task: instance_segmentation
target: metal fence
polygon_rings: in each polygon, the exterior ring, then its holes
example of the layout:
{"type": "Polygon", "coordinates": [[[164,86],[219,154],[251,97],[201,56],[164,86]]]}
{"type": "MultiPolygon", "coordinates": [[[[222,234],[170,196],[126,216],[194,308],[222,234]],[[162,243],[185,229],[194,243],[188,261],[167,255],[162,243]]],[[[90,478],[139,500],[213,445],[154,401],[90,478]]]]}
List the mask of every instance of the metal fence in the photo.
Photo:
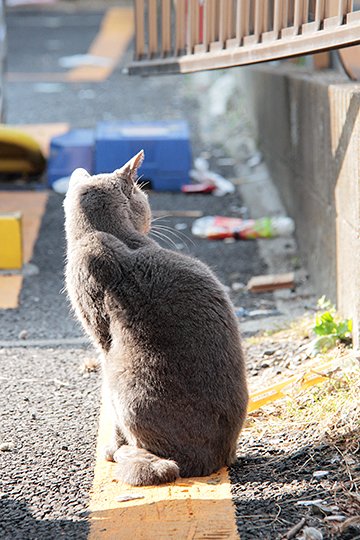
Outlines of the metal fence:
{"type": "Polygon", "coordinates": [[[352,0],[135,0],[135,15],[136,35],[135,58],[130,67],[131,72],[149,73],[170,72],[189,72],[262,62],[360,43],[360,3],[352,0]]]}

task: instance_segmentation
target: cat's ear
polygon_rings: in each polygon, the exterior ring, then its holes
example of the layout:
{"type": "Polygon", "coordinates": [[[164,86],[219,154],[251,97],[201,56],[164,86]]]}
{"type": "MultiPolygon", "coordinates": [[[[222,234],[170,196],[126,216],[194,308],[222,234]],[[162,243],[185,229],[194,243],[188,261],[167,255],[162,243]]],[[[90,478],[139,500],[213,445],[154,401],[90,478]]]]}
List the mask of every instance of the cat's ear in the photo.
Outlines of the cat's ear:
{"type": "Polygon", "coordinates": [[[70,178],[70,183],[73,184],[83,181],[91,177],[91,176],[85,169],[81,168],[76,168],[78,169],[75,169],[70,178]]]}
{"type": "Polygon", "coordinates": [[[130,179],[135,179],[137,174],[137,171],[143,162],[144,160],[145,155],[144,154],[144,150],[141,150],[139,153],[134,156],[122,167],[116,171],[115,172],[122,177],[125,176],[129,178],[130,179]]]}

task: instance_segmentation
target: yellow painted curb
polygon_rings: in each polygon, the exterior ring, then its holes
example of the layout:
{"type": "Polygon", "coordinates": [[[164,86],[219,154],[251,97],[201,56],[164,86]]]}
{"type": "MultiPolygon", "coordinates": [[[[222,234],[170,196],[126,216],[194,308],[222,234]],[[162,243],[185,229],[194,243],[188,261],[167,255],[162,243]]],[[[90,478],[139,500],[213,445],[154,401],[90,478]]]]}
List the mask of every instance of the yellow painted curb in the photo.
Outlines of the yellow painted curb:
{"type": "Polygon", "coordinates": [[[176,483],[146,487],[134,487],[112,481],[116,465],[105,461],[103,457],[103,447],[108,443],[109,419],[104,406],[101,410],[94,481],[90,501],[90,527],[89,540],[150,540],[161,539],[165,540],[196,539],[230,539],[234,540],[239,538],[236,528],[234,507],[232,502],[230,484],[226,468],[208,477],[185,479],[179,479],[176,483]],[[117,497],[134,494],[144,498],[124,502],[117,502],[117,497]]]}
{"type": "Polygon", "coordinates": [[[88,54],[102,58],[107,62],[107,65],[101,66],[80,66],[70,71],[66,76],[66,80],[76,82],[93,81],[102,81],[109,77],[115,67],[126,49],[134,33],[134,18],[133,9],[129,8],[114,7],[108,9],[101,24],[100,31],[91,45],[88,54]]]}
{"type": "Polygon", "coordinates": [[[99,82],[104,80],[109,77],[127,48],[134,34],[134,14],[132,8],[122,7],[112,7],[107,10],[104,16],[98,33],[92,43],[87,53],[88,55],[100,57],[104,60],[104,65],[84,65],[74,68],[67,72],[33,73],[35,72],[8,72],[6,75],[7,80],[11,82],[88,82],[99,82]]]}
{"type": "Polygon", "coordinates": [[[23,261],[22,248],[22,229],[21,212],[8,212],[6,213],[0,213],[0,270],[7,269],[21,269],[23,261]]]}
{"type": "Polygon", "coordinates": [[[287,396],[291,390],[295,389],[299,390],[303,390],[309,387],[319,384],[328,378],[328,373],[336,367],[336,362],[333,360],[320,363],[308,368],[307,371],[294,375],[283,381],[265,389],[252,393],[250,396],[248,408],[248,414],[260,408],[265,405],[273,402],[287,396]]]}
{"type": "MultiPolygon", "coordinates": [[[[30,261],[41,223],[42,217],[45,211],[48,195],[48,193],[4,191],[0,193],[0,213],[7,212],[21,212],[23,225],[23,262],[26,263],[30,261]]],[[[18,301],[23,279],[23,276],[0,276],[0,309],[15,308],[18,306],[18,301]]]]}

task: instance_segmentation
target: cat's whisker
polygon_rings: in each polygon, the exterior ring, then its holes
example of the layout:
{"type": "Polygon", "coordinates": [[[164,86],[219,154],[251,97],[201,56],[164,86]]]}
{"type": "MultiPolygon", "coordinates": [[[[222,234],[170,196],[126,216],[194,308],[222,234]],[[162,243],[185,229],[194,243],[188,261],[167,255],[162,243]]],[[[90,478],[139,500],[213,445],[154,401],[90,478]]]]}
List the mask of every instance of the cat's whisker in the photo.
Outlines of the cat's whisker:
{"type": "MultiPolygon", "coordinates": [[[[164,223],[158,224],[157,222],[156,227],[161,227],[161,228],[173,233],[173,234],[177,234],[184,237],[187,240],[195,247],[195,244],[193,240],[187,235],[183,232],[179,230],[175,229],[171,226],[163,224],[164,223]]],[[[163,219],[166,217],[172,217],[170,216],[160,216],[160,217],[152,219],[152,223],[158,220],[163,219]]],[[[169,221],[168,219],[167,222],[169,221]]]]}
{"type": "Polygon", "coordinates": [[[159,233],[155,233],[154,231],[150,231],[149,235],[155,238],[155,239],[159,241],[159,240],[165,242],[165,243],[168,247],[172,248],[172,246],[168,243],[168,239],[161,236],[160,235],[159,233]]]}
{"type": "Polygon", "coordinates": [[[141,191],[144,187],[145,186],[148,184],[148,181],[145,181],[143,182],[139,185],[138,186],[141,191]]]}
{"type": "Polygon", "coordinates": [[[153,223],[162,219],[164,219],[172,216],[168,215],[163,215],[165,216],[161,216],[154,218],[152,218],[151,223],[153,223]]]}
{"type": "Polygon", "coordinates": [[[156,229],[160,228],[163,231],[165,231],[172,235],[180,241],[184,243],[189,251],[190,251],[190,249],[186,242],[189,241],[193,247],[195,247],[195,243],[194,242],[191,238],[181,231],[175,230],[171,227],[161,224],[156,224],[156,229]]]}
{"type": "Polygon", "coordinates": [[[163,234],[167,234],[166,233],[170,234],[174,236],[176,240],[183,242],[183,239],[172,230],[167,228],[166,227],[159,224],[157,224],[151,229],[160,232],[163,234]]]}
{"type": "Polygon", "coordinates": [[[175,242],[170,238],[164,234],[165,233],[158,231],[154,231],[153,228],[150,232],[150,233],[152,232],[156,237],[156,234],[158,238],[165,240],[167,240],[168,244],[169,245],[170,245],[176,250],[178,250],[179,249],[175,242]]]}
{"type": "Polygon", "coordinates": [[[166,244],[172,248],[178,249],[174,241],[166,236],[166,235],[158,231],[152,231],[153,235],[157,238],[161,240],[165,241],[166,244]]]}
{"type": "Polygon", "coordinates": [[[141,175],[137,177],[136,178],[134,182],[136,186],[139,186],[139,182],[141,179],[142,177],[143,179],[143,175],[141,175]]]}

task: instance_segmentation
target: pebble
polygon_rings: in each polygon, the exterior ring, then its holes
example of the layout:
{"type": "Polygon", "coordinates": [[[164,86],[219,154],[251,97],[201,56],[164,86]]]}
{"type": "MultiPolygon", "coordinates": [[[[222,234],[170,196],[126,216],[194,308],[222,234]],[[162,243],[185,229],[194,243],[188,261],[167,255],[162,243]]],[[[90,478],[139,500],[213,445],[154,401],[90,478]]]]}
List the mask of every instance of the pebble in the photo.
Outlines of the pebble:
{"type": "Polygon", "coordinates": [[[26,340],[28,337],[28,331],[24,329],[19,332],[18,337],[19,339],[26,340]]]}
{"type": "Polygon", "coordinates": [[[15,449],[15,447],[14,443],[10,442],[6,442],[1,444],[0,445],[0,451],[5,452],[10,452],[15,449]]]}
{"type": "Polygon", "coordinates": [[[271,355],[275,354],[276,351],[273,349],[268,349],[263,351],[263,356],[273,356],[271,355]]]}
{"type": "Polygon", "coordinates": [[[329,473],[329,471],[320,470],[318,471],[313,472],[313,477],[316,478],[321,478],[326,477],[329,473]]]}
{"type": "Polygon", "coordinates": [[[303,533],[302,540],[323,540],[323,535],[321,531],[320,530],[313,527],[306,527],[303,529],[303,533]]]}

